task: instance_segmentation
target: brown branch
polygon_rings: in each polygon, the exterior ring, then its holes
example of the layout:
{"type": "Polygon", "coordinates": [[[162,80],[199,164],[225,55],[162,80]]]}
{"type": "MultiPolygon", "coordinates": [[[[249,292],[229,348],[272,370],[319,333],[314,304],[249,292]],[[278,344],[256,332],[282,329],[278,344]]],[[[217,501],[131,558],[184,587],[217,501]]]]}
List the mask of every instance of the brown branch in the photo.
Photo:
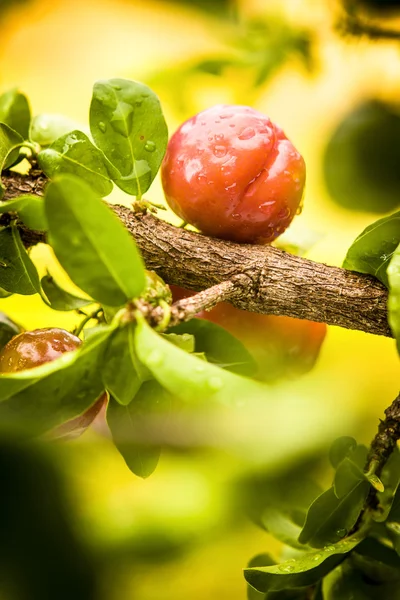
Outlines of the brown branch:
{"type": "Polygon", "coordinates": [[[182,321],[187,321],[194,317],[200,312],[204,310],[209,310],[219,303],[231,301],[240,293],[240,288],[236,287],[234,280],[228,280],[215,285],[200,292],[188,298],[182,299],[173,304],[171,310],[171,317],[169,323],[170,327],[182,321]]]}
{"type": "MultiPolygon", "coordinates": [[[[392,336],[387,320],[387,290],[376,278],[304,259],[270,246],[260,246],[237,244],[216,239],[175,227],[158,219],[151,214],[134,213],[126,207],[112,206],[114,211],[134,237],[141,251],[148,269],[156,271],[166,282],[198,291],[229,281],[235,283],[235,293],[230,301],[236,307],[258,313],[296,317],[362,331],[378,335],[392,336]]],[[[41,175],[34,172],[31,183],[27,183],[28,178],[8,172],[3,174],[6,191],[5,200],[27,192],[26,185],[30,187],[30,193],[42,194],[45,181],[41,175]]],[[[21,233],[26,246],[45,240],[44,234],[23,229],[21,233]]]]}
{"type": "Polygon", "coordinates": [[[368,469],[374,464],[376,465],[375,474],[379,477],[383,467],[396,446],[397,442],[400,438],[400,393],[389,407],[385,411],[386,418],[380,422],[377,433],[371,444],[368,459],[368,469]]]}

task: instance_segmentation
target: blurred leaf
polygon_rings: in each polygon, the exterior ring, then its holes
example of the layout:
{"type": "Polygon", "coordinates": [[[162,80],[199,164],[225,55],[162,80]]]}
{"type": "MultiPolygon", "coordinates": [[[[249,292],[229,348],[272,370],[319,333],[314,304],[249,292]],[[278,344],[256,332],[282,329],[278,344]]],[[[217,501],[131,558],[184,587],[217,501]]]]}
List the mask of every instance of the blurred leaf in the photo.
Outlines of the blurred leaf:
{"type": "MultiPolygon", "coordinates": [[[[364,469],[367,459],[368,449],[363,445],[356,445],[356,447],[349,450],[347,455],[338,465],[334,480],[334,490],[337,498],[341,498],[350,492],[353,488],[357,486],[359,482],[365,480],[369,481],[366,473],[364,473],[364,469]]],[[[374,480],[371,484],[375,487],[374,480]]]]}
{"type": "Polygon", "coordinates": [[[94,146],[86,135],[80,131],[75,130],[59,138],[47,149],[41,151],[38,155],[38,162],[40,167],[49,178],[53,178],[57,175],[66,174],[76,175],[90,185],[93,190],[103,197],[111,193],[113,186],[107,171],[103,154],[94,146]]]}
{"type": "Polygon", "coordinates": [[[257,366],[254,359],[242,343],[229,333],[222,327],[211,322],[203,319],[194,318],[187,322],[178,325],[169,329],[168,331],[180,334],[186,333],[194,336],[195,340],[195,352],[204,352],[207,358],[208,362],[213,363],[235,373],[243,375],[251,375],[256,372],[257,366]]]}
{"type": "MultiPolygon", "coordinates": [[[[384,491],[377,494],[377,496],[379,503],[379,512],[375,512],[373,516],[374,520],[381,523],[387,519],[392,507],[400,485],[400,452],[396,446],[383,468],[381,476],[382,482],[385,487],[384,491]]],[[[399,521],[400,519],[400,509],[399,511],[399,521]]]]}
{"type": "Polygon", "coordinates": [[[389,537],[391,540],[393,544],[393,546],[399,556],[400,556],[400,522],[398,521],[390,521],[388,520],[386,524],[387,529],[389,537]]]}
{"type": "Polygon", "coordinates": [[[369,581],[352,565],[351,561],[346,561],[329,574],[323,580],[323,596],[324,600],[381,600],[385,599],[396,600],[400,600],[400,590],[397,584],[394,585],[390,583],[379,585],[369,581]]]}
{"type": "Polygon", "coordinates": [[[318,551],[308,552],[296,559],[292,559],[281,564],[268,567],[255,567],[244,571],[246,581],[251,584],[254,588],[264,593],[269,591],[278,590],[283,590],[289,588],[299,588],[312,585],[316,583],[333,569],[344,559],[344,555],[354,549],[361,540],[362,534],[349,538],[344,542],[340,542],[334,545],[327,546],[323,549],[318,551]]]}
{"type": "Polygon", "coordinates": [[[194,7],[208,12],[226,17],[228,16],[229,12],[234,10],[236,0],[168,0],[170,3],[180,5],[186,5],[192,8],[194,7]]]}
{"type": "Polygon", "coordinates": [[[355,439],[351,437],[347,436],[343,436],[334,441],[329,451],[329,459],[332,466],[336,469],[339,465],[342,460],[347,457],[349,453],[357,447],[357,443],[355,439]]]}
{"type": "MultiPolygon", "coordinates": [[[[3,170],[10,167],[14,161],[14,157],[10,160],[8,160],[13,150],[19,148],[23,143],[23,139],[20,134],[15,131],[5,124],[0,123],[0,175],[3,170]]],[[[1,183],[1,178],[0,180],[0,199],[4,194],[4,189],[1,183]]]]}
{"type": "Polygon", "coordinates": [[[327,544],[335,543],[340,539],[345,537],[355,524],[363,507],[370,488],[368,481],[360,481],[346,494],[339,499],[336,497],[333,486],[316,499],[310,506],[304,526],[299,537],[299,542],[305,544],[319,548],[323,547],[327,544]]]}
{"type": "Polygon", "coordinates": [[[396,552],[391,548],[378,540],[371,537],[366,537],[357,547],[351,557],[353,565],[357,566],[358,570],[360,570],[368,580],[376,584],[383,583],[390,581],[396,581],[400,583],[400,558],[396,552]]]}
{"type": "Polygon", "coordinates": [[[49,240],[59,261],[74,283],[89,295],[99,302],[111,306],[118,306],[135,297],[139,296],[145,285],[144,267],[140,255],[132,238],[119,220],[86,183],[72,176],[62,175],[49,185],[46,190],[45,203],[47,217],[49,225],[49,240]]]}
{"type": "MultiPolygon", "coordinates": [[[[259,554],[253,557],[248,563],[247,568],[250,568],[260,566],[270,566],[276,564],[269,554],[263,553],[264,554],[259,554]]],[[[247,588],[247,600],[264,600],[265,596],[264,594],[259,592],[252,587],[248,583],[247,588]]]]}
{"type": "Polygon", "coordinates": [[[165,152],[168,139],[168,131],[158,98],[146,85],[137,82],[121,79],[112,79],[97,82],[94,87],[90,111],[90,127],[94,140],[110,162],[110,176],[121,189],[130,194],[141,197],[146,192],[158,171],[165,152]]]}
{"type": "Polygon", "coordinates": [[[39,277],[35,266],[26,251],[22,243],[18,230],[16,226],[13,226],[0,229],[0,283],[2,288],[9,292],[25,295],[31,295],[40,291],[40,286],[39,277]]]}
{"type": "Polygon", "coordinates": [[[13,321],[5,314],[2,312],[0,312],[0,350],[16,335],[18,335],[23,329],[13,321]]]}
{"type": "Polygon", "coordinates": [[[44,200],[40,197],[32,195],[21,195],[14,199],[0,203],[0,213],[13,212],[17,212],[20,218],[26,226],[34,230],[45,231],[47,230],[47,222],[44,207],[44,200]]]}
{"type": "Polygon", "coordinates": [[[36,116],[32,119],[29,136],[30,140],[39,144],[42,148],[48,146],[64,135],[79,128],[79,124],[71,119],[63,115],[53,114],[41,114],[36,116]]]}
{"type": "Polygon", "coordinates": [[[400,244],[394,252],[391,260],[387,269],[389,285],[388,314],[388,319],[390,326],[397,341],[397,348],[400,355],[400,244]]]}
{"type": "Polygon", "coordinates": [[[264,512],[262,519],[264,525],[267,531],[277,539],[286,545],[299,549],[305,549],[306,547],[298,541],[301,530],[300,526],[293,522],[293,520],[278,507],[274,508],[269,506],[264,512]]]}
{"type": "Polygon", "coordinates": [[[1,374],[0,381],[0,419],[3,424],[17,425],[21,428],[26,428],[29,433],[40,433],[81,414],[98,398],[104,389],[101,380],[101,373],[104,354],[112,329],[104,327],[101,331],[91,337],[77,350],[66,353],[58,359],[35,368],[9,374],[1,374]]]}
{"type": "Polygon", "coordinates": [[[400,161],[400,115],[382,102],[371,100],[363,103],[346,115],[333,134],[327,146],[324,159],[324,172],[328,190],[335,202],[348,209],[381,213],[389,212],[400,205],[400,174],[398,166],[400,161]]]}
{"type": "Polygon", "coordinates": [[[166,392],[156,381],[152,380],[142,384],[139,390],[129,405],[122,405],[111,398],[107,413],[107,421],[112,434],[114,443],[124,459],[129,469],[135,474],[144,478],[148,477],[155,469],[158,463],[161,449],[159,445],[152,443],[152,420],[156,416],[160,417],[170,405],[170,397],[166,392]]]}
{"type": "Polygon", "coordinates": [[[139,375],[132,360],[132,356],[130,350],[130,325],[119,329],[113,335],[107,350],[103,375],[103,380],[105,387],[109,392],[114,402],[116,401],[122,405],[127,405],[133,400],[142,384],[142,380],[139,375]]]}
{"type": "Polygon", "coordinates": [[[214,400],[230,404],[247,397],[255,397],[266,396],[268,388],[252,380],[230,373],[181,350],[151,329],[144,320],[141,320],[136,327],[135,346],[139,359],[144,363],[163,387],[173,394],[188,401],[195,400],[205,400],[211,396],[214,400]]]}
{"type": "Polygon", "coordinates": [[[31,116],[30,107],[26,96],[16,89],[14,89],[4,93],[0,97],[0,123],[4,123],[19,134],[24,140],[28,139],[31,116]]]}
{"type": "Polygon", "coordinates": [[[383,218],[368,226],[356,239],[348,251],[345,260],[343,264],[343,268],[373,275],[379,279],[388,288],[388,283],[387,268],[393,254],[400,242],[400,212],[397,212],[387,217],[383,218]]]}
{"type": "Polygon", "coordinates": [[[68,292],[59,286],[59,285],[49,273],[43,277],[41,281],[41,286],[49,302],[52,309],[60,311],[69,311],[76,310],[93,303],[91,299],[80,298],[68,292]]]}

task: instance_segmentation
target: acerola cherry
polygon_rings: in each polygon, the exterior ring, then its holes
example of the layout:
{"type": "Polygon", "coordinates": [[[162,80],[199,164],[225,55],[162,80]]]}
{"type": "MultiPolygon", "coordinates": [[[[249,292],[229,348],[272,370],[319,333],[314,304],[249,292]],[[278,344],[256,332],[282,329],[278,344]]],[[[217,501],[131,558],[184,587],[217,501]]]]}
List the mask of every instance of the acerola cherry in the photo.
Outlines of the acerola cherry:
{"type": "Polygon", "coordinates": [[[287,228],[300,206],[305,183],[305,164],[302,157],[280,128],[272,123],[269,118],[249,107],[243,106],[217,105],[198,114],[184,123],[170,139],[161,169],[163,187],[168,204],[176,214],[208,235],[238,242],[263,244],[271,242],[287,228]]]}
{"type": "MultiPolygon", "coordinates": [[[[311,370],[317,359],[327,331],[327,324],[287,317],[262,315],[238,309],[227,303],[220,303],[210,311],[199,313],[198,317],[211,321],[223,327],[243,343],[255,359],[258,365],[257,377],[265,381],[272,381],[282,377],[289,378],[299,376],[311,370]]],[[[193,295],[192,291],[170,285],[174,301],[193,295]]]]}
{"type": "MultiPolygon", "coordinates": [[[[55,360],[64,354],[77,349],[82,343],[80,338],[67,331],[57,328],[44,328],[20,333],[11,339],[0,352],[0,374],[12,373],[36,367],[55,360]]],[[[57,438],[69,439],[77,437],[82,434],[98,415],[107,402],[108,398],[105,392],[95,403],[82,414],[53,429],[50,435],[57,438]]]]}

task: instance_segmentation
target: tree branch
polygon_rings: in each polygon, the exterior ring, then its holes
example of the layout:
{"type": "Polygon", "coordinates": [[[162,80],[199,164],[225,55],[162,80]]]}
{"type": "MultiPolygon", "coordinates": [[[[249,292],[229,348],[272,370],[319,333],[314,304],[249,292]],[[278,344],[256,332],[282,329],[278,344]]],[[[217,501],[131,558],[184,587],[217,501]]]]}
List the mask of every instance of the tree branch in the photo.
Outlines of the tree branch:
{"type": "MultiPolygon", "coordinates": [[[[134,236],[148,269],[156,271],[166,282],[198,291],[226,282],[235,283],[229,301],[236,307],[258,313],[288,316],[322,322],[378,335],[392,336],[387,320],[387,290],[376,278],[323,264],[289,254],[272,246],[261,246],[238,244],[212,238],[172,226],[150,214],[135,213],[126,207],[111,206],[115,213],[134,236]]],[[[5,200],[27,192],[42,195],[45,180],[40,172],[33,171],[28,178],[9,172],[2,173],[6,188],[5,200]]],[[[187,310],[191,305],[194,310],[208,308],[217,302],[213,296],[202,295],[199,300],[184,301],[187,310]],[[205,298],[210,300],[210,304],[204,304],[205,298]]],[[[45,234],[22,228],[21,233],[25,245],[32,245],[45,240],[45,234]]]]}
{"type": "Polygon", "coordinates": [[[386,418],[380,422],[377,433],[371,444],[368,459],[368,466],[376,465],[375,474],[379,477],[383,467],[394,449],[400,437],[400,393],[389,407],[385,411],[386,418]]]}

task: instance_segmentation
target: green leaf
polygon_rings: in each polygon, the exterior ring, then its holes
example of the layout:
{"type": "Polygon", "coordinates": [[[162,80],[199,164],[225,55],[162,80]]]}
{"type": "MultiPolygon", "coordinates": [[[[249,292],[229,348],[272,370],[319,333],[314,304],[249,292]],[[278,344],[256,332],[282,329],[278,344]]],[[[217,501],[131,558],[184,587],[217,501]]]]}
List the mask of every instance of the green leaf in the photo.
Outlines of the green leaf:
{"type": "Polygon", "coordinates": [[[5,314],[2,312],[0,312],[0,350],[15,336],[19,334],[23,329],[13,321],[5,314]]]}
{"type": "Polygon", "coordinates": [[[243,375],[251,375],[256,372],[257,366],[254,359],[242,343],[220,326],[204,319],[195,318],[185,323],[183,323],[169,329],[168,331],[180,334],[186,333],[195,336],[195,352],[204,352],[207,358],[208,362],[216,364],[230,371],[243,375]]]}
{"type": "Polygon", "coordinates": [[[186,333],[179,334],[175,333],[169,333],[167,334],[161,334],[165,339],[176,346],[182,350],[189,353],[193,353],[195,350],[195,340],[193,335],[186,333]]]}
{"type": "Polygon", "coordinates": [[[57,114],[39,114],[32,119],[30,129],[29,136],[30,140],[39,144],[42,148],[51,145],[55,140],[68,133],[79,128],[79,124],[66,116],[57,114]]]}
{"type": "Polygon", "coordinates": [[[4,93],[0,97],[0,122],[7,125],[22,136],[24,140],[28,139],[31,116],[30,107],[26,96],[17,90],[14,89],[4,93]]]}
{"type": "Polygon", "coordinates": [[[105,160],[101,151],[96,148],[85,134],[80,131],[75,130],[57,139],[49,148],[42,151],[38,154],[38,162],[40,167],[49,178],[53,178],[57,175],[66,174],[76,175],[82,179],[91,186],[91,188],[101,196],[106,196],[111,193],[113,186],[108,174],[105,164],[105,160]]]}
{"type": "Polygon", "coordinates": [[[103,376],[103,380],[105,387],[112,397],[121,405],[127,405],[133,400],[142,384],[142,380],[135,367],[130,350],[130,326],[120,328],[114,333],[107,351],[103,376]]]}
{"type": "Polygon", "coordinates": [[[298,542],[298,539],[302,528],[298,525],[286,514],[278,507],[268,507],[264,512],[262,519],[264,525],[267,531],[277,539],[283,543],[291,547],[304,550],[306,547],[302,544],[298,542]]]}
{"type": "Polygon", "coordinates": [[[393,544],[393,546],[399,556],[400,556],[400,521],[392,521],[388,520],[386,523],[386,527],[388,532],[389,537],[391,540],[393,544]]]}
{"type": "Polygon", "coordinates": [[[363,507],[370,488],[368,481],[361,481],[341,498],[337,498],[332,487],[317,498],[310,506],[304,526],[299,537],[299,542],[305,544],[315,547],[320,548],[328,544],[336,543],[340,539],[345,537],[355,524],[363,507]]]}
{"type": "MultiPolygon", "coordinates": [[[[23,143],[23,139],[20,134],[15,131],[5,124],[0,123],[0,176],[2,171],[10,166],[15,160],[7,160],[13,150],[19,148],[23,143]]],[[[4,189],[2,185],[0,179],[0,199],[4,194],[4,189]]]]}
{"type": "Polygon", "coordinates": [[[59,261],[74,283],[89,295],[99,302],[111,306],[119,306],[133,298],[139,296],[145,285],[144,267],[140,255],[132,238],[119,220],[86,183],[70,175],[64,175],[49,184],[46,191],[45,204],[49,228],[49,240],[59,261]]]}
{"type": "MultiPolygon", "coordinates": [[[[269,554],[264,553],[255,556],[248,562],[247,568],[262,566],[269,566],[274,565],[276,561],[273,560],[269,554]]],[[[247,585],[247,600],[264,600],[265,596],[264,594],[259,592],[249,585],[247,585]]]]}
{"type": "Polygon", "coordinates": [[[393,549],[376,539],[371,537],[366,537],[356,548],[352,556],[352,562],[359,570],[363,571],[364,575],[371,581],[378,583],[394,580],[400,581],[400,557],[393,549]]]}
{"type": "Polygon", "coordinates": [[[387,287],[389,286],[388,279],[387,270],[389,263],[396,248],[400,242],[400,211],[381,219],[368,226],[355,240],[348,251],[343,266],[344,268],[373,275],[379,279],[387,287]]]}
{"type": "Polygon", "coordinates": [[[400,355],[400,244],[395,251],[387,269],[387,273],[389,284],[388,315],[388,320],[394,335],[397,341],[397,348],[400,355]]]}
{"type": "Polygon", "coordinates": [[[69,311],[76,310],[93,303],[92,299],[87,299],[76,296],[62,289],[49,273],[43,277],[41,281],[41,286],[47,298],[52,309],[60,311],[69,311]]]}
{"type": "MultiPolygon", "coordinates": [[[[382,471],[381,477],[384,487],[384,491],[377,494],[377,498],[379,502],[378,509],[373,516],[374,520],[378,522],[384,522],[388,517],[394,504],[397,492],[400,498],[399,485],[400,487],[400,452],[396,447],[390,456],[382,471]]],[[[397,517],[400,519],[400,509],[397,517]]]]}
{"type": "Polygon", "coordinates": [[[3,424],[16,425],[21,428],[25,428],[28,433],[39,434],[81,414],[93,404],[103,391],[101,373],[104,354],[112,329],[105,327],[92,336],[77,350],[66,353],[56,360],[34,368],[10,374],[0,374],[0,419],[3,424]]]}
{"type": "Polygon", "coordinates": [[[114,443],[124,459],[129,469],[135,474],[144,478],[149,476],[155,469],[158,463],[161,448],[158,443],[153,441],[154,433],[153,428],[159,426],[159,421],[170,404],[170,397],[156,381],[152,380],[143,384],[129,405],[122,405],[111,398],[107,413],[107,421],[111,431],[114,443]]]}
{"type": "Polygon", "coordinates": [[[290,588],[299,588],[312,585],[316,583],[338,565],[344,559],[345,555],[356,547],[360,542],[362,538],[361,534],[341,542],[327,546],[323,549],[318,551],[308,552],[295,559],[291,559],[281,564],[267,567],[256,567],[248,569],[244,571],[246,581],[256,589],[264,593],[275,590],[282,590],[290,588]]]}
{"type": "Polygon", "coordinates": [[[365,476],[362,470],[347,456],[339,465],[336,472],[334,482],[334,491],[337,498],[340,499],[353,490],[361,481],[365,480],[365,476]]]}
{"type": "Polygon", "coordinates": [[[334,441],[329,451],[329,459],[334,469],[336,469],[342,460],[353,450],[357,447],[357,443],[355,439],[351,437],[347,436],[342,436],[334,441]]]}
{"type": "Polygon", "coordinates": [[[10,292],[25,295],[31,295],[40,291],[40,286],[39,277],[36,268],[27,253],[22,243],[17,227],[12,226],[0,230],[0,279],[1,287],[10,292]]]}
{"type": "Polygon", "coordinates": [[[346,560],[323,579],[323,600],[400,600],[400,588],[397,582],[385,582],[378,584],[372,581],[367,577],[355,566],[351,560],[346,560]]]}
{"type": "Polygon", "coordinates": [[[90,126],[92,135],[96,144],[104,153],[110,163],[110,175],[117,185],[127,193],[141,197],[146,192],[157,173],[164,155],[168,139],[168,131],[157,96],[145,84],[122,79],[112,79],[97,82],[94,86],[90,112],[90,126]]]}
{"type": "Polygon", "coordinates": [[[14,199],[0,203],[0,213],[17,212],[20,218],[26,226],[34,230],[45,231],[47,230],[47,222],[44,207],[44,200],[40,197],[32,195],[21,195],[14,199]]]}
{"type": "Polygon", "coordinates": [[[244,397],[268,397],[268,388],[262,384],[226,371],[181,350],[151,329],[143,319],[137,324],[135,339],[135,345],[138,357],[144,363],[161,385],[171,393],[188,401],[203,401],[208,398],[233,405],[237,401],[242,402],[244,397]]]}

